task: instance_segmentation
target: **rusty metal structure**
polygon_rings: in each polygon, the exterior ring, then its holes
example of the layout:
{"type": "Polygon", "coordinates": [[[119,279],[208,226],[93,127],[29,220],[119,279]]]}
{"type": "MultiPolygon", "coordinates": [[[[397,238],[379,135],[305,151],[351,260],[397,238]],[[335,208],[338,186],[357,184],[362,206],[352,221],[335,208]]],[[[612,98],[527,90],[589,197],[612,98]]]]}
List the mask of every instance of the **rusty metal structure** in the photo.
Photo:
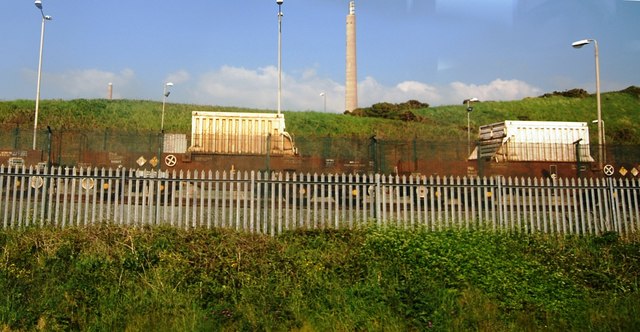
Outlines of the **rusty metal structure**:
{"type": "MultiPolygon", "coordinates": [[[[543,178],[594,177],[612,176],[618,178],[637,178],[640,171],[640,147],[633,145],[606,145],[606,169],[598,169],[590,154],[598,147],[590,143],[568,144],[561,142],[529,142],[507,141],[502,148],[511,151],[543,151],[548,154],[564,155],[566,160],[519,160],[503,155],[497,160],[483,150],[480,158],[469,156],[467,142],[425,141],[415,139],[407,141],[380,139],[374,136],[367,139],[332,137],[298,136],[291,135],[284,130],[284,118],[281,126],[268,132],[252,133],[251,144],[247,144],[246,133],[239,132],[233,135],[204,135],[197,125],[191,134],[179,133],[123,132],[110,130],[82,131],[49,131],[39,135],[38,150],[31,150],[28,128],[6,127],[0,132],[0,164],[15,166],[59,166],[140,169],[172,171],[190,170],[281,171],[303,173],[389,174],[402,175],[449,176],[510,176],[543,178]],[[230,150],[207,151],[221,146],[230,150]]],[[[480,140],[473,144],[481,150],[486,148],[480,132],[480,140]]]]}

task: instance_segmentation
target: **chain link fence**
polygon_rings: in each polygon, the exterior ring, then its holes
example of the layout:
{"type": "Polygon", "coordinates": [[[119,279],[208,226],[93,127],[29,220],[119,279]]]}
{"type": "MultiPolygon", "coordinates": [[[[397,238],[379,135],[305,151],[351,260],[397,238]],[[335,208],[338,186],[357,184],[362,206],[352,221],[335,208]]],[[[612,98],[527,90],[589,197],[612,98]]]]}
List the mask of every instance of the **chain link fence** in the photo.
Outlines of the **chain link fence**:
{"type": "MultiPolygon", "coordinates": [[[[416,173],[442,175],[474,175],[486,168],[487,160],[469,161],[469,152],[474,150],[476,142],[452,141],[426,141],[418,139],[405,141],[373,136],[368,138],[346,137],[324,137],[298,135],[293,138],[300,157],[323,161],[329,170],[332,163],[351,164],[356,168],[369,172],[389,174],[407,174],[416,173]]],[[[128,132],[111,129],[90,131],[56,130],[50,131],[46,129],[37,132],[37,161],[48,162],[53,165],[74,166],[112,167],[116,165],[127,167],[136,167],[136,160],[143,156],[147,160],[154,157],[160,159],[167,146],[166,138],[156,132],[128,132]]],[[[21,125],[3,126],[0,136],[1,163],[5,163],[8,157],[25,155],[32,150],[33,134],[32,128],[21,125]]],[[[640,172],[640,145],[607,145],[603,155],[603,164],[613,164],[616,172],[626,171],[625,175],[636,177],[636,172],[640,172]]],[[[597,164],[599,155],[597,145],[593,144],[588,148],[597,164]]],[[[182,135],[188,148],[191,139],[190,134],[182,135]]],[[[570,168],[580,167],[571,164],[570,168]]],[[[582,160],[583,165],[589,162],[582,160]]],[[[572,171],[571,176],[577,173],[572,171]]]]}

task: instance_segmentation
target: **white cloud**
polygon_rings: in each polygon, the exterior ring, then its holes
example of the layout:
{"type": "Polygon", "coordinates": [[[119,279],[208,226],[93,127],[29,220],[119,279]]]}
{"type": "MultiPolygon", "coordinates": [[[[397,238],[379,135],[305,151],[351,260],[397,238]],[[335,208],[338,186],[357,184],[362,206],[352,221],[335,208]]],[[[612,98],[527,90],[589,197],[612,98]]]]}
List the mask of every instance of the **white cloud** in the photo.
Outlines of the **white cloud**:
{"type": "Polygon", "coordinates": [[[416,100],[432,104],[441,101],[441,94],[436,87],[421,82],[413,81],[404,81],[392,87],[383,86],[371,77],[367,77],[365,80],[360,82],[358,87],[359,93],[359,107],[367,107],[380,102],[400,103],[410,100],[416,100]]]}
{"type": "MultiPolygon", "coordinates": [[[[367,77],[358,83],[358,105],[363,108],[381,102],[399,103],[414,99],[434,106],[441,105],[456,105],[471,95],[483,100],[516,100],[541,94],[540,90],[522,81],[497,79],[486,84],[479,85],[454,82],[444,86],[437,86],[415,81],[405,81],[392,86],[385,86],[372,77],[367,77]]],[[[226,66],[214,72],[204,74],[200,78],[193,97],[196,103],[266,109],[277,109],[277,67],[266,67],[255,70],[226,66]]],[[[323,110],[323,97],[319,94],[324,91],[327,96],[327,112],[342,113],[344,109],[344,85],[329,79],[319,77],[314,69],[302,71],[300,77],[283,73],[282,80],[282,109],[298,111],[312,110],[319,111],[323,110]]]]}
{"type": "Polygon", "coordinates": [[[450,90],[446,99],[448,100],[447,104],[456,104],[465,99],[474,97],[484,101],[494,100],[494,101],[517,100],[527,97],[536,96],[541,94],[541,89],[532,86],[525,82],[517,80],[507,80],[497,79],[487,84],[483,85],[466,84],[461,82],[454,82],[450,84],[450,90]]]}
{"type": "Polygon", "coordinates": [[[182,84],[190,80],[190,75],[187,71],[183,70],[182,70],[175,72],[168,75],[165,81],[167,82],[171,82],[175,84],[182,84]]]}
{"type": "Polygon", "coordinates": [[[406,81],[398,84],[392,87],[383,86],[371,77],[368,77],[359,83],[359,107],[366,107],[379,102],[390,102],[395,103],[404,102],[412,99],[427,103],[433,106],[444,105],[453,105],[458,104],[463,100],[471,97],[475,97],[481,100],[516,100],[541,94],[541,90],[522,81],[516,80],[507,80],[497,79],[487,84],[481,85],[467,84],[460,82],[454,82],[445,86],[433,86],[425,83],[414,81],[406,81]]]}
{"type": "Polygon", "coordinates": [[[192,96],[195,103],[216,105],[245,107],[254,108],[271,108],[273,104],[272,100],[276,90],[274,87],[277,81],[277,74],[273,67],[260,68],[256,70],[251,70],[239,67],[223,66],[217,71],[202,74],[198,79],[197,85],[193,91],[192,96]]]}
{"type": "MultiPolygon", "coordinates": [[[[277,110],[278,71],[276,67],[270,66],[254,70],[238,67],[225,66],[216,71],[203,74],[199,79],[192,95],[195,103],[277,110]]],[[[320,92],[325,92],[327,101],[327,112],[344,112],[344,87],[331,80],[318,77],[316,71],[312,70],[306,70],[298,77],[282,72],[282,110],[294,110],[298,111],[309,110],[322,111],[324,107],[324,97],[320,96],[320,92]]]]}
{"type": "MultiPolygon", "coordinates": [[[[380,102],[400,103],[410,100],[417,100],[434,106],[443,105],[457,105],[463,100],[472,96],[485,100],[516,100],[540,94],[540,90],[522,81],[497,79],[486,84],[479,85],[454,82],[444,86],[437,86],[415,81],[405,81],[392,86],[385,86],[372,77],[367,77],[358,83],[359,107],[367,107],[380,102]]],[[[197,80],[196,86],[186,86],[182,91],[192,90],[191,94],[186,93],[184,102],[202,104],[243,107],[273,110],[277,109],[277,67],[271,66],[256,69],[228,66],[224,66],[217,70],[202,74],[197,80]]],[[[319,77],[315,69],[302,70],[299,76],[282,73],[282,110],[304,111],[308,110],[322,111],[324,107],[324,96],[320,96],[321,91],[326,94],[327,112],[340,113],[344,112],[344,85],[327,78],[319,77]]],[[[189,73],[181,72],[181,77],[189,77],[189,73]]],[[[180,97],[176,95],[174,101],[178,101],[180,97]]]]}
{"type": "Polygon", "coordinates": [[[452,60],[439,58],[437,62],[437,71],[445,71],[454,67],[453,61],[452,60]]]}
{"type": "MultiPolygon", "coordinates": [[[[189,72],[182,70],[167,75],[166,80],[178,85],[172,94],[172,102],[241,107],[273,110],[277,109],[277,67],[271,66],[255,69],[249,69],[241,67],[224,66],[215,71],[204,73],[193,78],[189,72]]],[[[494,100],[516,100],[541,94],[540,90],[523,81],[497,79],[489,83],[480,85],[455,82],[442,86],[431,85],[417,81],[405,81],[392,86],[383,85],[372,77],[366,77],[358,85],[359,107],[367,107],[380,102],[399,103],[414,99],[434,106],[443,105],[458,105],[462,100],[472,97],[476,97],[483,101],[494,100]]],[[[75,70],[59,74],[45,73],[43,84],[48,81],[45,98],[106,98],[108,89],[108,83],[113,83],[113,97],[117,99],[122,98],[142,99],[151,98],[140,91],[149,91],[152,100],[157,89],[145,89],[138,80],[133,70],[125,69],[117,73],[93,69],[75,70]]],[[[282,81],[282,110],[299,111],[324,111],[324,96],[320,95],[323,91],[326,95],[326,112],[339,113],[344,112],[344,85],[325,77],[320,77],[315,69],[307,69],[294,76],[283,72],[282,81]]]]}
{"type": "Polygon", "coordinates": [[[62,96],[65,98],[107,98],[108,84],[112,83],[114,88],[113,91],[113,98],[124,98],[120,91],[125,91],[132,85],[135,80],[135,73],[130,69],[125,69],[118,73],[109,72],[96,69],[87,69],[85,70],[75,70],[62,73],[49,73],[43,74],[43,85],[45,82],[56,82],[56,84],[48,84],[49,91],[47,95],[58,96],[62,96]]]}

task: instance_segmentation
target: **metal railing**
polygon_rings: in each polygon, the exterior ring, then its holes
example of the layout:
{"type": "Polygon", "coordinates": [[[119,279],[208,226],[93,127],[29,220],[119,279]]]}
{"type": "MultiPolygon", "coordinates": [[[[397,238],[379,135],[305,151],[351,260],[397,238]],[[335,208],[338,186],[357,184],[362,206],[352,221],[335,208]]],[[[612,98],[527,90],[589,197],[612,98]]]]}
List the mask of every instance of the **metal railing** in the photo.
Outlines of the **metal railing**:
{"type": "Polygon", "coordinates": [[[168,225],[185,228],[198,227],[235,229],[239,231],[275,235],[287,230],[301,229],[352,228],[367,223],[411,228],[419,226],[434,230],[453,228],[475,229],[479,228],[517,232],[586,235],[614,231],[626,236],[635,233],[640,227],[640,192],[638,179],[615,179],[611,178],[577,179],[504,178],[399,176],[344,174],[339,175],[255,172],[165,172],[124,169],[0,167],[0,224],[4,229],[47,226],[61,227],[89,225],[106,222],[132,226],[155,225],[168,225]]]}

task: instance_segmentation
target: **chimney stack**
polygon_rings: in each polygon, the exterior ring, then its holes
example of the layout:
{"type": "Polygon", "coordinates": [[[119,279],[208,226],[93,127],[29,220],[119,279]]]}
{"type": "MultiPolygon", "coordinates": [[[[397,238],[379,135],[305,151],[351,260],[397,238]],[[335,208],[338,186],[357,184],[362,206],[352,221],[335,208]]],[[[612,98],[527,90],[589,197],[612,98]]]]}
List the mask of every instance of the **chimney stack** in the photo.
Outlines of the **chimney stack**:
{"type": "Polygon", "coordinates": [[[357,86],[357,76],[356,53],[356,28],[355,5],[355,1],[350,1],[349,6],[349,13],[346,18],[346,71],[345,94],[345,110],[350,113],[358,107],[357,86]]]}

